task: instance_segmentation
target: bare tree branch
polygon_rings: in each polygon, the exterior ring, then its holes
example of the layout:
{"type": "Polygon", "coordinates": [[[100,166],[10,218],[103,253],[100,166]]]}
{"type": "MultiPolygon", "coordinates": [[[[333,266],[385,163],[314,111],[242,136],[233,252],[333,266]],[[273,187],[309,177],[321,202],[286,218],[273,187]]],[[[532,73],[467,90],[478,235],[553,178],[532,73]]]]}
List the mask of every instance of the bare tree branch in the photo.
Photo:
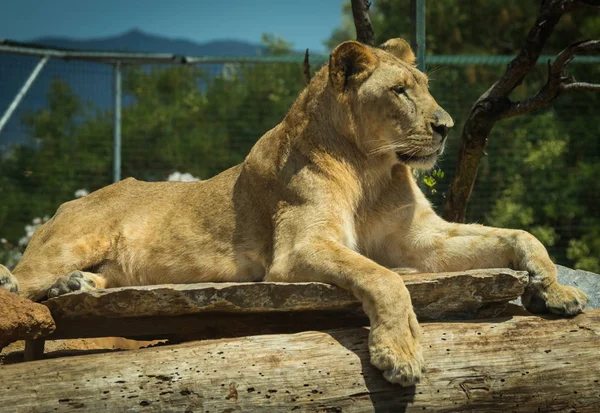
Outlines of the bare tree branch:
{"type": "Polygon", "coordinates": [[[307,48],[305,52],[305,55],[303,65],[303,69],[304,79],[307,86],[310,83],[311,79],[310,69],[309,56],[309,49],[307,48]]]}
{"type": "Polygon", "coordinates": [[[548,38],[551,34],[562,16],[576,7],[578,2],[575,0],[544,0],[540,12],[536,21],[530,30],[519,53],[509,64],[506,71],[501,77],[487,92],[490,98],[497,98],[506,96],[522,83],[523,79],[535,65],[548,38]]]}
{"type": "Polygon", "coordinates": [[[574,82],[574,83],[563,85],[561,87],[561,92],[587,91],[600,92],[600,84],[595,84],[584,82],[574,82]]]}
{"type": "Polygon", "coordinates": [[[520,102],[511,103],[497,114],[497,119],[504,119],[531,112],[548,104],[562,93],[566,92],[581,91],[600,91],[600,85],[582,82],[577,82],[571,77],[566,76],[565,70],[568,63],[572,60],[575,55],[600,52],[600,41],[594,40],[587,40],[574,43],[559,53],[554,62],[548,62],[548,78],[547,82],[541,90],[533,97],[520,102]]]}
{"type": "Polygon", "coordinates": [[[593,8],[600,9],[600,0],[578,0],[578,5],[589,7],[593,8]]]}
{"type": "Polygon", "coordinates": [[[368,0],[352,0],[351,3],[354,22],[357,34],[357,41],[373,46],[374,44],[374,33],[368,12],[371,4],[368,0]]]}
{"type": "Polygon", "coordinates": [[[542,0],[539,15],[529,32],[519,53],[509,64],[505,72],[496,83],[489,88],[474,104],[463,129],[459,157],[455,173],[448,192],[442,216],[448,221],[464,222],[466,208],[472,192],[481,159],[484,155],[488,137],[496,121],[505,118],[529,112],[547,104],[561,93],[582,90],[598,91],[598,85],[578,82],[564,75],[564,68],[575,55],[598,51],[598,41],[586,41],[574,43],[558,55],[554,62],[549,65],[548,82],[535,96],[522,102],[511,102],[508,96],[520,84],[536,63],[548,38],[563,15],[577,8],[585,7],[600,10],[600,0],[542,0]]]}
{"type": "Polygon", "coordinates": [[[591,54],[600,52],[600,41],[596,40],[585,40],[583,41],[575,42],[561,52],[557,56],[554,63],[552,64],[552,68],[553,72],[560,73],[564,68],[572,59],[576,55],[580,55],[591,54]]]}

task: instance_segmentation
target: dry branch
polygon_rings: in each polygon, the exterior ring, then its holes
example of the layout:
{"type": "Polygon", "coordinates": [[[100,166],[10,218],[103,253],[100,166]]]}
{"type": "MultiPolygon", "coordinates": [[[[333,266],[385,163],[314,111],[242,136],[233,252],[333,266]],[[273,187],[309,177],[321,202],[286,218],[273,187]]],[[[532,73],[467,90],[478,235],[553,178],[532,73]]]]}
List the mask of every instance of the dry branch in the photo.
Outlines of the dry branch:
{"type": "Polygon", "coordinates": [[[427,365],[424,381],[415,387],[404,389],[386,382],[369,361],[366,328],[303,333],[292,335],[271,335],[206,341],[117,353],[99,354],[1,366],[0,400],[13,411],[84,411],[88,412],[123,411],[203,412],[212,411],[279,412],[355,412],[440,411],[509,412],[556,411],[597,412],[600,374],[600,309],[569,319],[547,320],[537,317],[516,317],[511,319],[474,322],[424,323],[422,341],[427,365]]]}
{"type": "Polygon", "coordinates": [[[566,75],[565,71],[568,64],[574,56],[589,53],[600,52],[600,41],[584,41],[574,43],[564,50],[558,55],[553,63],[548,62],[548,80],[542,89],[533,97],[520,102],[511,102],[505,107],[498,111],[497,119],[504,119],[531,112],[548,104],[562,93],[576,91],[600,91],[600,85],[583,82],[578,82],[573,78],[566,75]]]}
{"type": "Polygon", "coordinates": [[[309,56],[309,49],[307,48],[305,52],[305,55],[303,63],[303,73],[306,86],[310,83],[311,79],[310,69],[309,56]]]}
{"type": "Polygon", "coordinates": [[[374,44],[374,33],[368,12],[371,4],[368,0],[351,0],[352,12],[357,35],[357,41],[373,46],[374,44]]]}
{"type": "Polygon", "coordinates": [[[497,120],[527,113],[546,105],[561,93],[581,90],[600,91],[600,86],[593,84],[577,82],[570,78],[564,76],[564,69],[573,56],[598,51],[598,41],[587,41],[574,43],[558,55],[554,63],[549,65],[548,83],[534,96],[522,102],[511,102],[508,96],[514,89],[520,85],[536,63],[548,38],[563,15],[577,8],[584,7],[600,8],[600,1],[564,0],[544,0],[537,20],[530,30],[518,55],[510,62],[505,72],[496,83],[489,88],[474,104],[463,129],[457,166],[445,202],[443,216],[446,220],[454,222],[464,222],[466,208],[472,192],[480,162],[484,154],[488,136],[497,120]]]}

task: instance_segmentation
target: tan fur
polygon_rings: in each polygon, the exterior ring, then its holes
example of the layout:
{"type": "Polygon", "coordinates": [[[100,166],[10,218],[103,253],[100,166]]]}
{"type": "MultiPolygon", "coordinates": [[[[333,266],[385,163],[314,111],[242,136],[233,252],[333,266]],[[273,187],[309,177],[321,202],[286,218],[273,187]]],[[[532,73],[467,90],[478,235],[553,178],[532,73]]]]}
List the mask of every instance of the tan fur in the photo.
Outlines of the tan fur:
{"type": "Polygon", "coordinates": [[[55,216],[36,233],[14,273],[20,284],[20,293],[35,300],[43,298],[50,288],[71,271],[85,271],[78,276],[90,280],[89,272],[98,277],[90,285],[105,283],[106,287],[163,283],[184,283],[210,281],[318,281],[335,284],[351,291],[362,301],[372,323],[369,344],[372,363],[383,371],[387,380],[409,386],[419,380],[423,366],[419,328],[408,293],[400,277],[387,268],[408,267],[427,272],[511,266],[531,273],[531,283],[523,300],[531,309],[569,315],[581,311],[587,299],[579,290],[557,284],[555,268],[542,245],[532,235],[519,231],[447,223],[437,216],[415,182],[410,167],[430,168],[443,148],[445,133],[454,123],[429,94],[426,76],[413,67],[414,55],[404,40],[388,40],[381,50],[346,41],[333,51],[329,64],[317,73],[283,120],[258,141],[244,162],[206,181],[194,183],[148,183],[127,179],[60,207],[55,216]]]}

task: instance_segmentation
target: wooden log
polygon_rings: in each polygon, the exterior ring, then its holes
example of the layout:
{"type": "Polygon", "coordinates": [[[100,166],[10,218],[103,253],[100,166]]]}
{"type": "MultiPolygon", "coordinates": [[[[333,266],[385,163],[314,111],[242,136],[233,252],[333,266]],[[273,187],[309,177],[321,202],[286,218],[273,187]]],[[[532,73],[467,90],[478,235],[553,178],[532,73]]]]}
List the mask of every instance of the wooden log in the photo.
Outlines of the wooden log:
{"type": "MultiPolygon", "coordinates": [[[[127,287],[68,294],[45,302],[56,321],[57,328],[51,338],[74,338],[116,336],[150,339],[171,337],[175,334],[197,337],[228,337],[260,333],[293,332],[317,328],[322,329],[365,324],[365,318],[360,311],[361,305],[349,292],[335,286],[319,283],[263,283],[213,283],[127,287]]],[[[507,302],[521,295],[527,282],[527,273],[503,269],[490,269],[451,273],[402,275],[409,291],[418,317],[422,320],[493,317],[503,311],[507,302]]]]}
{"type": "Polygon", "coordinates": [[[31,361],[38,360],[43,358],[45,347],[45,339],[30,339],[26,340],[24,352],[24,361],[31,361]]]}
{"type": "Polygon", "coordinates": [[[364,328],[212,340],[117,353],[99,354],[0,366],[0,400],[14,412],[76,410],[90,412],[120,411],[205,412],[241,411],[254,412],[378,412],[419,411],[523,412],[542,411],[597,412],[600,399],[600,309],[569,319],[548,320],[532,316],[497,320],[423,324],[423,345],[427,365],[424,381],[415,387],[404,389],[386,382],[379,371],[370,366],[367,347],[368,330],[364,328]]]}

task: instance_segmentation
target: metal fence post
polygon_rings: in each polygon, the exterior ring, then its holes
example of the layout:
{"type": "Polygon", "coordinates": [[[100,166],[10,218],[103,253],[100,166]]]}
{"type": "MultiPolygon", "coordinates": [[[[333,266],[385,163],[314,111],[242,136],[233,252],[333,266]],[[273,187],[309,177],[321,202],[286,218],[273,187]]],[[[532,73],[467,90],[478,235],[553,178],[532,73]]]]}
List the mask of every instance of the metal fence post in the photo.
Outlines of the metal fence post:
{"type": "Polygon", "coordinates": [[[46,55],[40,60],[11,103],[0,120],[0,133],[8,122],[11,116],[18,106],[34,82],[49,59],[49,56],[46,55]]]}
{"type": "Polygon", "coordinates": [[[121,180],[121,100],[122,96],[121,89],[121,62],[117,60],[114,67],[114,125],[113,148],[113,182],[117,182],[121,180]]]}
{"type": "Polygon", "coordinates": [[[426,0],[416,0],[416,8],[415,12],[416,24],[416,33],[417,55],[417,66],[420,71],[425,72],[426,66],[425,60],[426,40],[426,16],[425,12],[426,6],[426,0]]]}

